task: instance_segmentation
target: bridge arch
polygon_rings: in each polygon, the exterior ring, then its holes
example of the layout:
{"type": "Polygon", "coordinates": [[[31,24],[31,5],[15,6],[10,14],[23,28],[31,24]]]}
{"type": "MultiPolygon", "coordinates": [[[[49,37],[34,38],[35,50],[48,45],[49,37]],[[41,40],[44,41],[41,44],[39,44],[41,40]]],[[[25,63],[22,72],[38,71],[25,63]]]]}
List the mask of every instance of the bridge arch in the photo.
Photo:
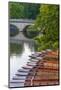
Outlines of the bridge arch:
{"type": "MultiPolygon", "coordinates": [[[[10,19],[9,22],[9,24],[11,24],[15,26],[19,29],[19,34],[18,34],[14,37],[10,37],[10,40],[13,41],[18,41],[18,42],[22,40],[23,41],[29,41],[29,39],[30,38],[25,37],[22,31],[25,30],[23,29],[30,25],[33,25],[34,20],[29,20],[17,19],[10,19]]],[[[33,41],[31,38],[30,40],[33,41]]]]}
{"type": "Polygon", "coordinates": [[[20,30],[18,31],[23,31],[26,26],[31,25],[33,24],[33,20],[25,20],[19,19],[21,20],[15,19],[11,20],[10,19],[10,24],[14,25],[20,30]]]}
{"type": "Polygon", "coordinates": [[[15,35],[19,34],[19,29],[17,28],[18,27],[12,24],[10,24],[10,36],[17,36],[15,35]]]}

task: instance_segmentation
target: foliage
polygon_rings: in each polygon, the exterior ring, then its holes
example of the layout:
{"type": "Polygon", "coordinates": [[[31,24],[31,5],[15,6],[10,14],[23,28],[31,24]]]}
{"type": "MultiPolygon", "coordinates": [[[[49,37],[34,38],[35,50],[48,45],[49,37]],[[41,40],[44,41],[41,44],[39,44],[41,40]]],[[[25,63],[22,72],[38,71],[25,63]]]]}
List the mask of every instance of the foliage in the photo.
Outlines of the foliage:
{"type": "Polygon", "coordinates": [[[21,18],[25,19],[23,18],[27,19],[25,18],[30,19],[35,19],[39,12],[39,9],[40,5],[38,4],[34,4],[26,3],[22,3],[16,2],[18,3],[14,2],[10,2],[9,5],[9,12],[10,18],[18,18],[16,19],[21,18]]]}
{"type": "Polygon", "coordinates": [[[58,46],[58,42],[59,36],[58,38],[59,30],[59,6],[57,5],[41,5],[40,8],[40,13],[35,22],[35,27],[38,28],[39,28],[40,32],[44,34],[43,35],[42,37],[39,36],[35,38],[35,39],[37,43],[38,48],[36,49],[39,51],[43,49],[49,48],[53,49],[56,48],[57,50],[58,46]]]}
{"type": "Polygon", "coordinates": [[[54,41],[53,48],[55,49],[59,48],[59,44],[57,40],[55,43],[54,41]]]}
{"type": "Polygon", "coordinates": [[[27,26],[26,27],[23,31],[25,36],[29,38],[33,38],[39,34],[39,31],[34,28],[32,24],[32,26],[29,25],[27,26]]]}

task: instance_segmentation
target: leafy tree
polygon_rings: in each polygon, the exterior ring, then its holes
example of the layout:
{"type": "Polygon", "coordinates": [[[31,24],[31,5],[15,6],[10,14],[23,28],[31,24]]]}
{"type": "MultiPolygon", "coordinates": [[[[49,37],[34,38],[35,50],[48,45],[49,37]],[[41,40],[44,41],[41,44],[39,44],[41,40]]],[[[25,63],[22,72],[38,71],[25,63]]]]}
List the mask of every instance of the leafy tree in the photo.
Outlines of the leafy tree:
{"type": "MultiPolygon", "coordinates": [[[[40,32],[43,33],[43,37],[38,37],[37,41],[40,47],[38,47],[38,50],[40,50],[44,49],[49,48],[53,49],[54,47],[56,45],[56,48],[58,48],[58,45],[55,44],[54,46],[53,44],[56,42],[58,42],[59,36],[58,38],[59,30],[59,6],[57,5],[41,5],[40,8],[40,13],[35,22],[35,25],[34,26],[38,29],[39,27],[40,32]],[[40,38],[40,43],[39,41],[40,38]]],[[[36,41],[37,36],[35,39],[36,41]]]]}
{"type": "Polygon", "coordinates": [[[25,18],[30,19],[35,19],[39,12],[39,9],[40,5],[38,4],[34,4],[26,3],[22,3],[16,2],[18,3],[14,2],[10,2],[9,5],[9,12],[10,18],[23,18],[27,19],[25,18]]]}

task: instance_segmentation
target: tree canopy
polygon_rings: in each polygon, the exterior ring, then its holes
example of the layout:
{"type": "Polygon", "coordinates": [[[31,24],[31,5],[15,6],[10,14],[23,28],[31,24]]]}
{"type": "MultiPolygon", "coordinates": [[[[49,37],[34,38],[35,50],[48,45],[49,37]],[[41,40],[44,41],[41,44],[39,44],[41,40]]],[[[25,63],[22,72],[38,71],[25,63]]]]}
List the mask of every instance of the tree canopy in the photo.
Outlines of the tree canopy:
{"type": "Polygon", "coordinates": [[[14,2],[10,2],[9,5],[9,12],[10,18],[18,18],[16,19],[21,18],[25,19],[23,18],[31,19],[35,19],[39,12],[39,9],[40,5],[39,4],[35,4],[31,3],[33,4],[27,3],[22,3],[16,2],[18,3],[14,2]]]}
{"type": "Polygon", "coordinates": [[[35,27],[40,30],[41,33],[42,31],[43,35],[41,36],[37,36],[35,39],[38,44],[38,46],[40,46],[39,50],[40,50],[44,49],[49,48],[53,49],[55,45],[57,49],[58,48],[58,44],[59,34],[58,36],[59,32],[59,6],[57,5],[41,5],[40,8],[40,13],[35,22],[34,28],[35,27]]]}

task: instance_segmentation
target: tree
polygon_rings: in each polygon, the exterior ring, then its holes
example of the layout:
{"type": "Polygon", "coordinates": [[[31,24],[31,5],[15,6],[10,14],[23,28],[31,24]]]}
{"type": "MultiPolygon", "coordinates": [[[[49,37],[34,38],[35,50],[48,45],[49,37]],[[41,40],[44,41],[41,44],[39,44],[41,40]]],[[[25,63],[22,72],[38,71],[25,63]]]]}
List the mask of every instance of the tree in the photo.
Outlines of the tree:
{"type": "MultiPolygon", "coordinates": [[[[48,48],[54,49],[53,48],[54,45],[52,45],[56,42],[58,42],[59,36],[58,37],[59,31],[59,6],[57,5],[41,5],[40,8],[40,13],[35,22],[35,25],[34,26],[38,29],[39,27],[41,33],[42,32],[43,33],[43,37],[40,37],[39,39],[41,40],[40,43],[38,42],[39,44],[40,47],[38,47],[39,49],[40,50],[48,48]]],[[[56,48],[58,48],[58,45],[56,45],[56,48]]],[[[38,38],[38,37],[40,36],[37,37],[34,39],[38,38]]],[[[37,41],[39,40],[37,39],[37,41]]]]}
{"type": "Polygon", "coordinates": [[[35,4],[25,3],[21,3],[17,2],[17,3],[14,2],[10,2],[9,5],[9,12],[10,18],[19,18],[23,19],[21,18],[25,19],[23,18],[28,19],[35,19],[39,12],[39,10],[40,4],[35,4]]]}

